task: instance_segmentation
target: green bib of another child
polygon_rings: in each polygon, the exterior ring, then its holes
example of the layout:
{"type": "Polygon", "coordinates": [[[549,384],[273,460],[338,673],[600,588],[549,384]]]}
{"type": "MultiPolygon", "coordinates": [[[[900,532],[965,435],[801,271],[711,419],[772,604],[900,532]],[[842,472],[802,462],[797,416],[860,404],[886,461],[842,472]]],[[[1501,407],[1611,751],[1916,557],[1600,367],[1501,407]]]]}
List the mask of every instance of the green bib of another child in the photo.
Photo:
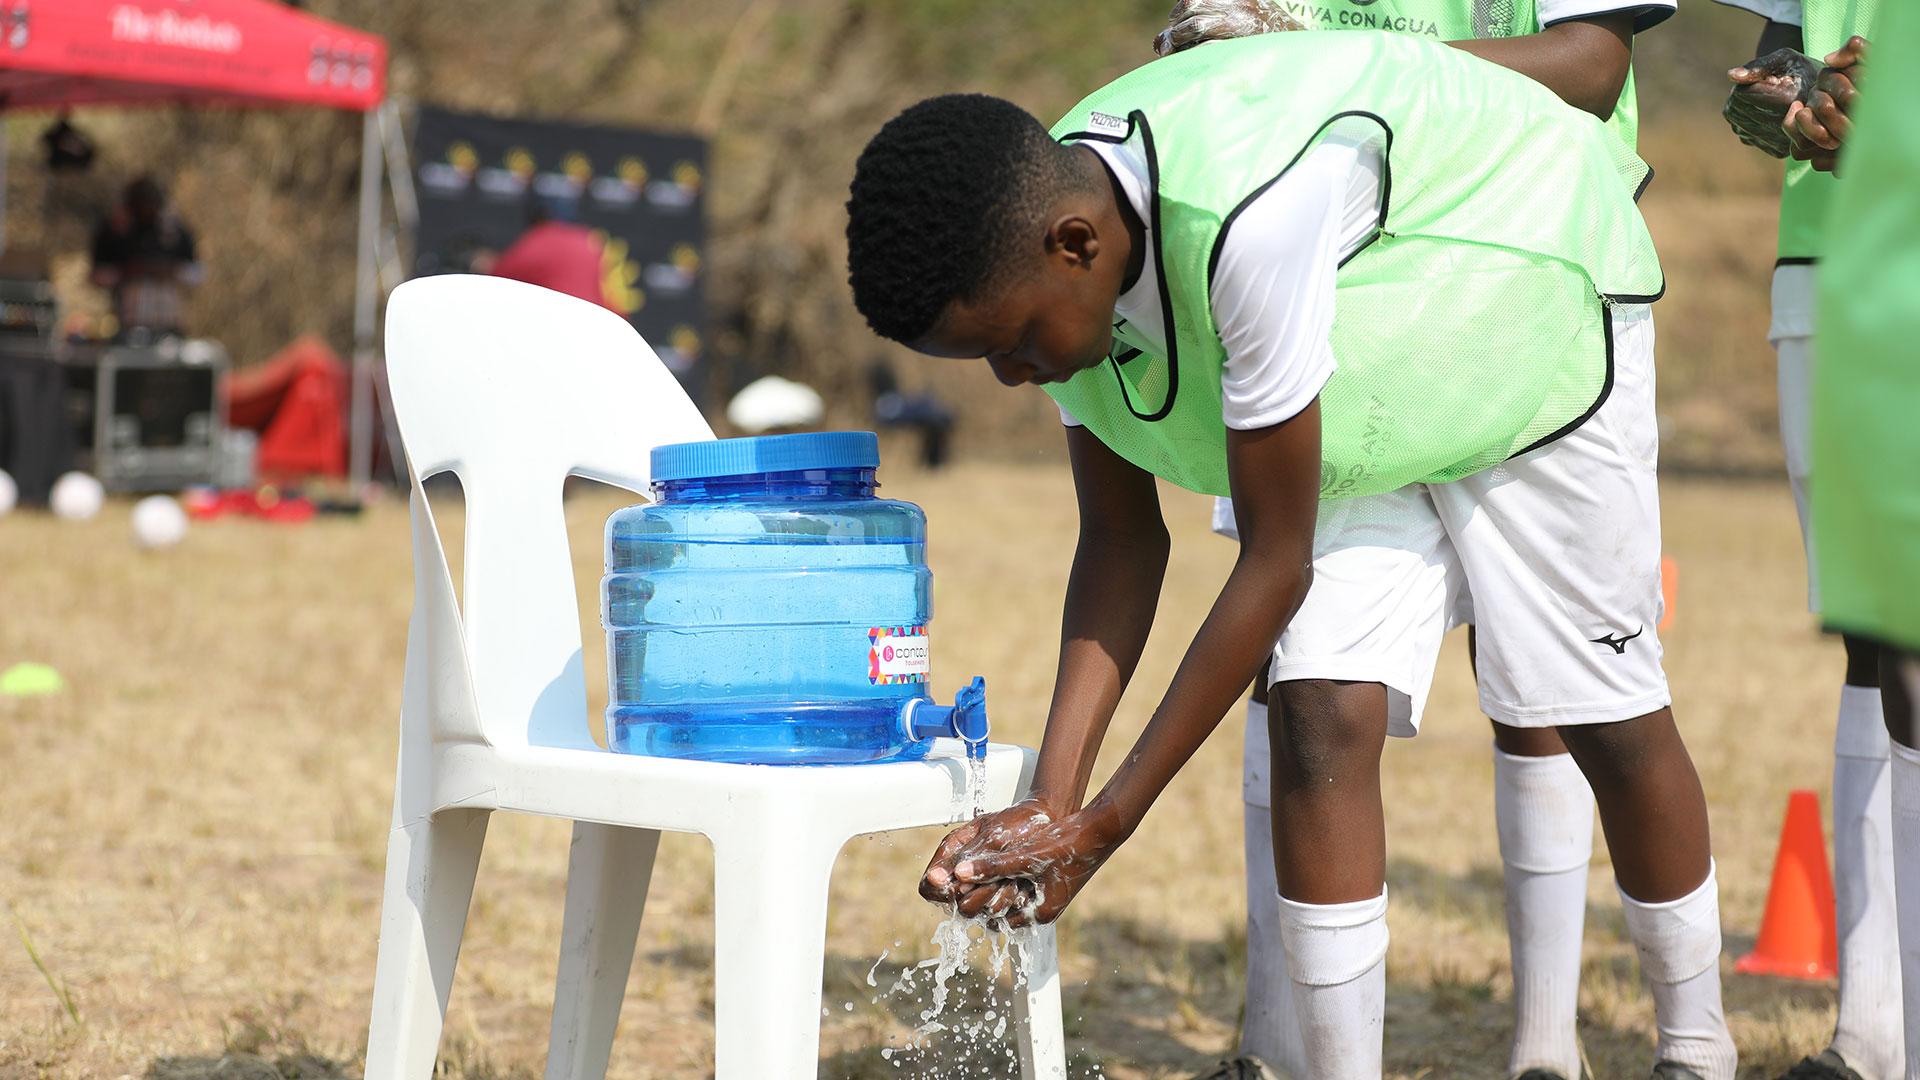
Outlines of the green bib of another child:
{"type": "MultiPolygon", "coordinates": [[[[1831,209],[1836,181],[1833,174],[1817,172],[1808,162],[1788,160],[1782,187],[1778,255],[1783,261],[1810,262],[1824,254],[1824,226],[1831,209]]],[[[1871,40],[1880,0],[1802,0],[1804,53],[1821,63],[1826,55],[1842,47],[1855,33],[1871,40]]]]}
{"type": "Polygon", "coordinates": [[[1323,436],[1322,498],[1352,497],[1468,475],[1572,431],[1604,401],[1613,382],[1608,306],[1652,301],[1665,288],[1651,240],[1633,201],[1649,170],[1594,117],[1567,106],[1536,82],[1452,48],[1397,33],[1280,33],[1207,44],[1139,68],[1080,102],[1052,130],[1060,141],[1138,141],[1154,187],[1149,215],[1169,356],[1150,356],[1122,324],[1109,362],[1045,389],[1110,448],[1142,468],[1193,491],[1229,494],[1220,385],[1226,355],[1210,310],[1209,281],[1228,222],[1339,123],[1377,125],[1387,145],[1380,231],[1339,268],[1331,344],[1339,367],[1320,395],[1323,436]]]}
{"type": "MultiPolygon", "coordinates": [[[[1405,33],[1436,41],[1517,37],[1541,32],[1535,0],[1280,0],[1278,6],[1310,30],[1378,30],[1405,33]]],[[[1607,126],[1631,149],[1637,144],[1637,96],[1631,65],[1620,96],[1607,126]]]]}

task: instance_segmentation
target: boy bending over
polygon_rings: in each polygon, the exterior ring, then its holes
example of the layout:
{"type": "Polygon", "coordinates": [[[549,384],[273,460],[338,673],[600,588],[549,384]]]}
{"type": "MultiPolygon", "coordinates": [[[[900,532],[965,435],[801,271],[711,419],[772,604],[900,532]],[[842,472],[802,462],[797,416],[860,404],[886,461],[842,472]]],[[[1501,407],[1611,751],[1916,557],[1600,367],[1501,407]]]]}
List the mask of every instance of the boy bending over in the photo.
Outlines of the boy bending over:
{"type": "Polygon", "coordinates": [[[849,204],[849,272],[857,305],[877,332],[935,356],[984,357],[1003,384],[1041,383],[1075,421],[1067,434],[1082,522],[1066,599],[1058,675],[1033,791],[1023,804],[958,829],[938,850],[921,892],[973,915],[1051,922],[1104,863],[1269,658],[1275,859],[1282,927],[1309,1078],[1380,1075],[1387,895],[1378,761],[1385,735],[1415,731],[1455,594],[1470,586],[1479,623],[1481,677],[1508,725],[1556,727],[1594,789],[1636,948],[1653,985],[1659,1031],[1656,1077],[1732,1080],[1735,1060],[1719,1003],[1717,902],[1702,789],[1672,719],[1655,631],[1660,607],[1650,304],[1663,289],[1657,259],[1633,201],[1647,170],[1615,136],[1529,79],[1449,48],[1399,34],[1268,35],[1213,44],[1149,64],[1093,94],[1049,133],[1015,105],[978,95],[933,98],[888,123],[861,155],[849,204]],[[1134,751],[1091,801],[1085,798],[1096,748],[1146,642],[1169,550],[1153,477],[1233,499],[1242,554],[1134,751]]]}

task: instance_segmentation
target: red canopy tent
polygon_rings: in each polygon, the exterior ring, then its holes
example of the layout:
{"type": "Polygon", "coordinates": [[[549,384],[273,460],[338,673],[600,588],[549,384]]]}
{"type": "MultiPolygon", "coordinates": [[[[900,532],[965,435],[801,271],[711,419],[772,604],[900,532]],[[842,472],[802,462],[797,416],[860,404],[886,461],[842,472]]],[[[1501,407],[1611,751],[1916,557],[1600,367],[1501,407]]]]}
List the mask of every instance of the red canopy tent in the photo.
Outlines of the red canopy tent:
{"type": "Polygon", "coordinates": [[[92,104],[183,104],[219,106],[312,105],[366,113],[363,146],[350,474],[356,485],[367,481],[370,462],[373,346],[380,271],[375,264],[381,219],[380,184],[383,148],[399,149],[398,130],[385,106],[387,48],[382,38],[267,0],[5,0],[0,3],[0,108],[12,109],[92,104]]]}
{"type": "Polygon", "coordinates": [[[13,0],[0,6],[0,99],[9,108],[95,103],[308,104],[366,112],[384,99],[387,53],[383,39],[267,0],[13,0]]]}

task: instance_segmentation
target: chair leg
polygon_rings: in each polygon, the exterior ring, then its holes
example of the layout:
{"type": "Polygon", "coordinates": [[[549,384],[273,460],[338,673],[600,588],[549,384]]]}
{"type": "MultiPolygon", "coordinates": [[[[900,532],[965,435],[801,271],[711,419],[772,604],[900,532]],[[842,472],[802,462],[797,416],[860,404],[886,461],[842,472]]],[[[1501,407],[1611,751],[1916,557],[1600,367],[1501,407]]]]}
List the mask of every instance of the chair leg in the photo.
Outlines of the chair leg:
{"type": "Polygon", "coordinates": [[[844,837],[825,843],[816,824],[804,814],[768,814],[712,837],[715,845],[716,1022],[716,1080],[814,1080],[817,1075],[828,890],[832,864],[844,837]]]}
{"type": "Polygon", "coordinates": [[[605,1074],[628,979],[659,838],[659,831],[575,822],[568,873],[567,898],[546,1074],[547,1080],[600,1080],[605,1074]]]}
{"type": "Polygon", "coordinates": [[[365,1075],[368,1080],[427,1080],[433,1072],[452,980],[489,818],[488,810],[455,810],[391,831],[365,1075]]]}
{"type": "Polygon", "coordinates": [[[1015,993],[1014,1012],[1020,1035],[1018,1045],[1022,1080],[1065,1080],[1067,1073],[1055,926],[1046,925],[1038,928],[1033,944],[1034,966],[1024,987],[1015,993]]]}

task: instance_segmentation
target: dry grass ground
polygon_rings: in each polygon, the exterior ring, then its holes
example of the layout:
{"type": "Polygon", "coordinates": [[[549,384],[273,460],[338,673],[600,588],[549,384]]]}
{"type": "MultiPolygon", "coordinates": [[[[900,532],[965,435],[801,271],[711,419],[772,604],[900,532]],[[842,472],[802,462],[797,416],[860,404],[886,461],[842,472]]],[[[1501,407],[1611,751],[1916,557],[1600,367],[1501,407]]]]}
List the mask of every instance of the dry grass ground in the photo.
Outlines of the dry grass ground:
{"type": "MultiPolygon", "coordinates": [[[[228,521],[198,525],[181,549],[143,554],[128,543],[126,504],[83,526],[19,513],[0,522],[0,665],[30,658],[55,664],[72,684],[63,697],[0,700],[0,892],[9,925],[0,940],[0,1079],[358,1076],[373,969],[409,582],[404,505],[390,501],[363,517],[292,528],[228,521]],[[71,993],[77,1025],[52,986],[71,993]]],[[[1729,958],[1745,949],[1758,922],[1786,789],[1826,786],[1839,654],[1804,615],[1798,537],[1784,486],[1667,483],[1667,546],[1682,568],[1678,622],[1667,638],[1677,706],[1712,800],[1729,958]]],[[[1062,925],[1068,1022],[1074,1048],[1115,1080],[1185,1077],[1228,1047],[1236,1029],[1242,962],[1238,718],[1202,751],[1062,925]]],[[[1509,990],[1487,747],[1458,640],[1449,643],[1424,734],[1387,752],[1394,908],[1388,1035],[1392,1074],[1405,1077],[1499,1077],[1504,1058],[1509,990]]],[[[1074,528],[1069,479],[1061,469],[971,466],[937,474],[890,471],[888,493],[922,502],[933,517],[938,688],[978,671],[990,676],[1000,737],[1035,742],[1049,685],[1058,606],[1074,528]]],[[[448,1077],[540,1076],[564,884],[567,825],[505,816],[490,831],[443,1047],[448,1077]]],[[[865,988],[865,971],[888,949],[882,973],[924,954],[936,914],[913,898],[914,877],[937,835],[926,831],[853,841],[838,865],[829,939],[824,1077],[914,1075],[882,1061],[877,1048],[909,1028],[865,988]]],[[[699,836],[665,840],[610,1075],[626,1078],[701,1077],[710,1069],[710,857],[699,836]]],[[[1647,1065],[1650,1016],[1602,853],[1593,872],[1581,1030],[1596,1076],[1636,1076],[1647,1065]]],[[[1175,491],[1166,500],[1178,547],[1153,651],[1115,724],[1114,745],[1131,740],[1233,557],[1229,543],[1207,535],[1205,503],[1175,491]]],[[[1832,1020],[1833,988],[1736,977],[1727,961],[1730,1011],[1750,1077],[1767,1076],[1820,1043],[1832,1020]]],[[[588,642],[594,641],[599,524],[620,499],[590,491],[568,503],[588,642]]],[[[589,692],[604,702],[603,672],[588,645],[589,692]]]]}

